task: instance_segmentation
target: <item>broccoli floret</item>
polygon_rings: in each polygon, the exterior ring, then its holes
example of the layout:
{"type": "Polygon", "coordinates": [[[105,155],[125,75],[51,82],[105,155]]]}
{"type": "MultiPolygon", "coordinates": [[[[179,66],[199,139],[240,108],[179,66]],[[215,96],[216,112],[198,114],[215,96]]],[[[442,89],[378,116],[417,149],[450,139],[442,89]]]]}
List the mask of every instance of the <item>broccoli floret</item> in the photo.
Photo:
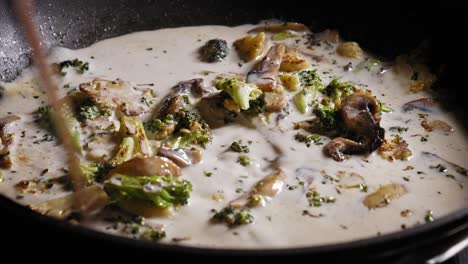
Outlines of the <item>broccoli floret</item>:
{"type": "Polygon", "coordinates": [[[250,107],[250,101],[254,100],[261,96],[262,92],[256,85],[252,84],[233,78],[227,78],[220,81],[215,85],[217,89],[225,91],[242,110],[248,110],[250,107]]]}
{"type": "Polygon", "coordinates": [[[227,56],[229,52],[229,48],[226,41],[221,39],[213,39],[208,41],[205,45],[200,48],[200,57],[202,61],[209,62],[218,62],[222,60],[227,56]]]}
{"type": "Polygon", "coordinates": [[[249,101],[249,108],[247,111],[248,113],[259,114],[265,112],[265,108],[266,104],[264,95],[262,94],[257,98],[249,101]]]}
{"type": "Polygon", "coordinates": [[[218,212],[214,210],[213,209],[214,214],[211,219],[212,222],[219,223],[224,223],[231,227],[248,224],[252,223],[254,220],[253,216],[250,214],[250,210],[247,208],[238,209],[231,206],[229,206],[225,208],[218,212]]]}
{"type": "Polygon", "coordinates": [[[61,75],[64,76],[67,74],[64,70],[64,69],[69,67],[73,67],[75,68],[77,73],[82,74],[86,71],[89,70],[89,64],[88,62],[84,62],[75,58],[74,60],[69,60],[63,61],[58,64],[58,70],[61,75]]]}
{"type": "Polygon", "coordinates": [[[98,181],[98,182],[115,166],[109,165],[111,164],[97,163],[81,163],[80,166],[83,177],[84,176],[87,178],[89,183],[92,183],[98,181]]]}
{"type": "Polygon", "coordinates": [[[315,70],[307,70],[299,72],[298,75],[302,86],[314,89],[320,92],[322,92],[324,88],[324,86],[320,78],[317,73],[317,72],[316,68],[315,70]]]}
{"type": "Polygon", "coordinates": [[[377,111],[382,112],[388,113],[394,111],[384,103],[382,101],[378,100],[379,108],[380,109],[377,111]]]}
{"type": "Polygon", "coordinates": [[[251,161],[249,157],[244,155],[243,156],[239,156],[238,159],[238,161],[237,162],[241,164],[243,166],[247,166],[251,165],[251,161]]]}
{"type": "MultiPolygon", "coordinates": [[[[100,106],[95,104],[88,99],[84,99],[86,100],[81,100],[81,101],[76,109],[77,114],[80,121],[93,120],[100,116],[110,116],[111,114],[109,110],[100,106]]],[[[72,97],[75,101],[79,101],[81,94],[77,93],[72,97]]]]}
{"type": "Polygon", "coordinates": [[[354,93],[353,86],[353,85],[341,82],[337,81],[339,80],[333,79],[327,86],[325,90],[326,94],[333,100],[342,100],[353,93],[354,93]]]}
{"type": "Polygon", "coordinates": [[[329,129],[333,129],[337,128],[337,123],[338,111],[336,108],[328,107],[324,107],[320,108],[315,108],[314,113],[320,121],[321,125],[322,128],[329,129]]]}
{"type": "Polygon", "coordinates": [[[174,149],[183,148],[187,147],[192,144],[197,144],[205,148],[207,144],[211,142],[211,136],[208,132],[207,130],[197,130],[182,136],[177,137],[172,140],[172,142],[171,147],[174,149]]]}
{"type": "Polygon", "coordinates": [[[305,143],[307,147],[310,147],[311,143],[313,143],[316,145],[322,145],[321,139],[320,135],[315,134],[305,135],[307,134],[297,133],[294,138],[295,138],[296,141],[305,143]]]}
{"type": "Polygon", "coordinates": [[[41,106],[34,112],[35,118],[34,116],[34,121],[44,128],[48,130],[49,131],[53,131],[54,129],[52,113],[52,108],[49,106],[41,106]]]}
{"type": "MultiPolygon", "coordinates": [[[[74,117],[73,113],[69,107],[65,105],[62,108],[62,112],[65,119],[66,125],[70,132],[72,138],[71,138],[73,145],[77,151],[81,152],[82,148],[81,143],[81,126],[78,120],[74,117]]],[[[53,122],[55,113],[53,109],[49,106],[40,106],[35,112],[35,122],[39,124],[39,125],[47,130],[53,135],[55,135],[55,127],[53,122]]]]}
{"type": "Polygon", "coordinates": [[[229,150],[230,149],[232,151],[242,153],[242,152],[247,153],[249,152],[249,149],[247,145],[241,145],[240,142],[234,141],[230,146],[229,150]]]}
{"type": "Polygon", "coordinates": [[[106,191],[110,197],[118,202],[124,200],[137,200],[147,202],[158,208],[167,208],[187,204],[193,187],[189,181],[176,179],[171,176],[146,176],[132,177],[120,174],[116,174],[104,182],[104,186],[106,191]]]}
{"type": "Polygon", "coordinates": [[[293,32],[289,31],[280,31],[272,36],[272,40],[275,41],[279,41],[287,39],[296,37],[296,36],[293,32]]]}

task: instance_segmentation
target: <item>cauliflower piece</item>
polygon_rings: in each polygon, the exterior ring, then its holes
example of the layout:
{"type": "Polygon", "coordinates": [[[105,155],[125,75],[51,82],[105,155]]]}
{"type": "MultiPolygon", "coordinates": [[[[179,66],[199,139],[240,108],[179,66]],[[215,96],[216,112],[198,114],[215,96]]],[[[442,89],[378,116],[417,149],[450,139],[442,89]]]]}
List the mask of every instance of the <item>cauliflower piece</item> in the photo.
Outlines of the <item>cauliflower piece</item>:
{"type": "Polygon", "coordinates": [[[282,83],[287,90],[292,91],[296,91],[298,90],[300,86],[300,82],[299,78],[295,75],[289,74],[281,74],[279,77],[282,83]]]}
{"type": "Polygon", "coordinates": [[[354,42],[344,42],[337,47],[336,52],[340,55],[344,57],[353,58],[357,58],[361,56],[363,52],[358,43],[354,42]]]}
{"type": "Polygon", "coordinates": [[[255,59],[262,54],[266,47],[266,41],[264,32],[260,32],[255,36],[249,35],[241,39],[235,40],[234,45],[237,50],[240,57],[246,62],[248,62],[255,59]]]}
{"type": "Polygon", "coordinates": [[[280,67],[280,71],[291,72],[299,71],[310,67],[310,65],[308,61],[301,57],[298,53],[296,49],[294,49],[288,48],[284,54],[281,63],[280,67]]]}

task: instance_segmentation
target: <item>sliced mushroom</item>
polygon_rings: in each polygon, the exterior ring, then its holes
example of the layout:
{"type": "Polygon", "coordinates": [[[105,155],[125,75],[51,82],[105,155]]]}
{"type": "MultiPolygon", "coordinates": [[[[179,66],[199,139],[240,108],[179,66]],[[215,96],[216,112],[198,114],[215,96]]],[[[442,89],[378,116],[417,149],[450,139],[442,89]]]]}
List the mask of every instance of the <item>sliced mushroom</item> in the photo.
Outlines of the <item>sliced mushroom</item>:
{"type": "Polygon", "coordinates": [[[129,176],[152,176],[156,175],[165,176],[181,176],[181,169],[174,162],[167,158],[163,157],[154,156],[152,157],[137,157],[130,160],[119,165],[110,172],[106,177],[108,178],[115,174],[123,174],[129,176]]]}
{"type": "Polygon", "coordinates": [[[284,184],[284,180],[286,177],[284,173],[280,170],[277,170],[267,176],[257,183],[253,191],[252,190],[252,194],[261,195],[272,197],[276,196],[283,188],[284,184]]]}
{"type": "Polygon", "coordinates": [[[345,154],[356,154],[369,152],[373,151],[381,146],[384,140],[384,136],[385,130],[380,127],[380,115],[378,112],[379,106],[377,100],[371,95],[363,93],[354,93],[344,99],[340,112],[344,126],[349,132],[351,139],[347,139],[340,137],[334,139],[324,146],[324,152],[327,156],[331,157],[337,161],[342,161],[347,158],[345,154]]]}
{"type": "Polygon", "coordinates": [[[191,93],[195,95],[200,95],[202,94],[204,89],[203,86],[203,79],[199,78],[179,82],[178,84],[171,88],[171,91],[178,94],[189,94],[191,93]]]}
{"type": "Polygon", "coordinates": [[[377,191],[366,196],[363,202],[364,205],[370,209],[378,208],[383,207],[389,204],[391,200],[396,199],[407,192],[404,186],[399,184],[392,183],[380,187],[377,191]]]}
{"type": "Polygon", "coordinates": [[[435,108],[439,106],[439,104],[437,100],[433,98],[421,98],[416,100],[414,100],[406,103],[402,106],[403,111],[407,112],[412,110],[417,109],[424,112],[433,112],[435,108]]]}
{"type": "Polygon", "coordinates": [[[421,126],[428,132],[437,131],[442,132],[447,134],[452,132],[454,131],[453,127],[446,123],[446,122],[439,120],[427,121],[429,120],[425,119],[421,122],[421,126]]]}
{"type": "Polygon", "coordinates": [[[232,122],[235,118],[235,113],[230,112],[226,110],[224,106],[223,106],[225,98],[221,93],[217,93],[202,98],[197,106],[200,114],[205,122],[207,122],[210,128],[219,128],[227,123],[232,122]]]}
{"type": "Polygon", "coordinates": [[[276,87],[277,81],[277,76],[282,60],[286,48],[283,44],[278,44],[271,47],[264,58],[256,64],[252,71],[249,72],[247,76],[247,82],[252,83],[258,86],[262,91],[266,91],[270,92],[276,87]]]}
{"type": "Polygon", "coordinates": [[[263,196],[272,197],[276,196],[280,192],[281,192],[284,186],[284,180],[286,177],[283,171],[278,169],[273,172],[262,179],[261,181],[257,182],[250,192],[239,197],[229,203],[229,207],[230,206],[237,208],[254,207],[260,204],[263,204],[264,201],[263,196]],[[252,204],[252,198],[253,198],[257,201],[252,204]]]}
{"type": "Polygon", "coordinates": [[[10,155],[10,146],[13,142],[13,136],[6,131],[7,126],[16,121],[20,119],[21,118],[15,115],[9,115],[0,119],[0,168],[4,169],[8,169],[12,167],[12,163],[10,155]]]}
{"type": "Polygon", "coordinates": [[[156,108],[155,114],[154,114],[153,118],[157,118],[159,119],[164,118],[168,115],[171,114],[173,115],[185,107],[185,103],[182,96],[178,94],[171,93],[171,94],[165,97],[162,101],[156,108]]]}
{"type": "Polygon", "coordinates": [[[182,167],[186,167],[200,162],[201,158],[201,151],[196,148],[190,148],[172,149],[165,146],[161,146],[158,150],[158,155],[164,157],[165,157],[171,160],[179,166],[182,167]]]}
{"type": "Polygon", "coordinates": [[[323,149],[325,155],[330,157],[337,161],[344,161],[349,157],[345,154],[362,153],[367,151],[366,145],[356,142],[352,140],[340,137],[334,139],[325,145],[323,149]]]}
{"type": "Polygon", "coordinates": [[[74,202],[74,194],[69,194],[62,197],[57,198],[38,203],[30,204],[29,208],[39,213],[60,219],[64,219],[69,216],[72,211],[74,202]]]}
{"type": "Polygon", "coordinates": [[[276,23],[268,24],[254,28],[247,33],[260,32],[271,32],[275,33],[287,30],[297,31],[298,32],[304,31],[308,28],[303,24],[294,22],[287,22],[283,23],[276,23]]]}

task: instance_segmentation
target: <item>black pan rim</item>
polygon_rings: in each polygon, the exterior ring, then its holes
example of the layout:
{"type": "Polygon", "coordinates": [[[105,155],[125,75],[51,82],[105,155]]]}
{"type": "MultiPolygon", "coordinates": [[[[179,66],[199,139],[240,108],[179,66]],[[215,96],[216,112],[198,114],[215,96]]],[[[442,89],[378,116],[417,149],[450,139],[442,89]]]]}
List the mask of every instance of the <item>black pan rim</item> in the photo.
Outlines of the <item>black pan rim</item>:
{"type": "MultiPolygon", "coordinates": [[[[417,225],[404,230],[396,231],[387,234],[343,242],[314,246],[310,246],[267,248],[220,248],[154,242],[135,239],[127,237],[114,235],[99,231],[77,224],[40,214],[0,194],[0,204],[4,204],[1,208],[9,207],[20,212],[23,217],[27,217],[31,222],[43,224],[50,224],[59,229],[74,233],[87,238],[100,240],[105,242],[116,243],[125,246],[133,246],[139,248],[150,250],[163,250],[169,253],[193,253],[197,254],[201,253],[209,255],[286,255],[309,254],[324,254],[341,251],[341,252],[362,249],[372,246],[388,246],[389,242],[408,241],[419,236],[425,236],[432,233],[440,238],[448,237],[455,234],[468,229],[468,207],[463,208],[436,219],[433,222],[417,225]],[[452,228],[450,224],[456,224],[452,228]],[[462,222],[462,224],[455,222],[462,222]]],[[[418,243],[415,238],[414,243],[418,243]]],[[[387,251],[386,254],[392,254],[387,251]]]]}

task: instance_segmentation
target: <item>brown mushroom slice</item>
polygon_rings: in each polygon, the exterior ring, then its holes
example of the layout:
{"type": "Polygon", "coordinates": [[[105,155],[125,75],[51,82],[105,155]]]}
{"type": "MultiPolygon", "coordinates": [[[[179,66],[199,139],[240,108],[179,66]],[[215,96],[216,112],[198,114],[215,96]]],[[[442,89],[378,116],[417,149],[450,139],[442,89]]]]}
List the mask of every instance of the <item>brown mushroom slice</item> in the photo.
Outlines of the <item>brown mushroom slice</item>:
{"type": "Polygon", "coordinates": [[[308,28],[303,24],[301,23],[291,22],[287,22],[283,23],[275,23],[263,25],[250,30],[248,33],[259,32],[271,32],[275,33],[287,30],[290,30],[298,32],[304,31],[308,28]]]}
{"type": "Polygon", "coordinates": [[[336,161],[343,161],[349,158],[347,154],[363,153],[367,151],[367,147],[364,145],[355,141],[341,137],[339,137],[334,139],[329,142],[324,146],[323,151],[325,155],[332,158],[336,161]]]}
{"type": "Polygon", "coordinates": [[[154,113],[153,118],[155,118],[159,119],[164,118],[168,115],[171,114],[173,115],[185,107],[185,103],[182,96],[178,94],[171,93],[171,94],[165,97],[162,101],[156,108],[155,115],[154,113]]]}
{"type": "Polygon", "coordinates": [[[278,169],[273,172],[265,177],[260,181],[256,183],[252,190],[248,194],[244,194],[229,203],[229,207],[230,206],[237,208],[254,207],[259,204],[252,204],[252,198],[257,198],[258,203],[263,205],[264,203],[263,196],[272,197],[276,196],[280,192],[281,192],[284,186],[284,180],[286,177],[283,171],[278,169]]]}
{"type": "Polygon", "coordinates": [[[343,161],[348,157],[344,154],[359,154],[373,151],[377,149],[383,144],[385,131],[384,129],[380,127],[380,115],[378,111],[379,106],[377,101],[372,95],[361,93],[354,93],[344,99],[340,112],[344,126],[349,131],[352,136],[352,139],[348,139],[341,137],[335,138],[324,146],[324,154],[332,158],[337,161],[343,161]]]}
{"type": "Polygon", "coordinates": [[[276,196],[283,189],[284,185],[284,180],[286,177],[283,171],[281,170],[277,170],[275,171],[264,178],[256,184],[254,189],[251,194],[262,195],[272,197],[276,196]]]}
{"type": "Polygon", "coordinates": [[[165,157],[171,160],[179,166],[183,168],[200,162],[201,160],[201,151],[196,148],[188,148],[172,149],[165,146],[161,146],[158,150],[158,154],[156,155],[160,156],[165,157]]]}
{"type": "Polygon", "coordinates": [[[12,167],[12,163],[10,155],[10,146],[13,142],[13,138],[12,134],[7,133],[6,129],[8,125],[20,119],[20,117],[15,115],[9,115],[0,119],[0,168],[4,169],[8,169],[12,167]]]}
{"type": "Polygon", "coordinates": [[[195,79],[188,80],[186,81],[182,81],[178,83],[173,87],[171,89],[172,92],[179,94],[189,94],[191,93],[195,95],[201,95],[204,89],[203,84],[203,79],[199,78],[195,78],[195,79]]]}
{"type": "Polygon", "coordinates": [[[247,82],[257,85],[257,87],[263,91],[270,92],[276,87],[277,83],[277,77],[278,73],[282,60],[286,48],[283,44],[278,44],[271,47],[264,58],[254,66],[253,70],[250,71],[247,76],[247,82]]]}
{"type": "Polygon", "coordinates": [[[425,119],[421,122],[421,126],[428,132],[436,131],[446,133],[450,133],[454,131],[453,127],[446,123],[446,122],[439,120],[427,121],[429,120],[425,119]]]}
{"type": "Polygon", "coordinates": [[[217,93],[209,96],[203,97],[200,101],[197,106],[198,110],[204,121],[208,123],[209,127],[213,129],[221,127],[227,123],[232,122],[235,118],[235,113],[230,112],[225,109],[223,105],[225,98],[221,93],[217,93]]]}
{"type": "Polygon", "coordinates": [[[366,196],[364,200],[363,199],[363,204],[370,209],[372,209],[386,206],[393,200],[398,198],[407,192],[404,186],[399,184],[392,183],[380,187],[377,191],[366,196]]]}
{"type": "Polygon", "coordinates": [[[402,108],[404,112],[407,112],[416,109],[425,112],[433,112],[435,108],[439,106],[439,103],[436,99],[432,98],[422,98],[415,100],[405,103],[402,108]]]}
{"type": "Polygon", "coordinates": [[[137,177],[138,176],[152,176],[156,175],[163,176],[181,176],[181,168],[168,158],[155,156],[153,157],[136,157],[119,165],[110,172],[105,178],[109,178],[115,174],[120,174],[137,177]]]}

